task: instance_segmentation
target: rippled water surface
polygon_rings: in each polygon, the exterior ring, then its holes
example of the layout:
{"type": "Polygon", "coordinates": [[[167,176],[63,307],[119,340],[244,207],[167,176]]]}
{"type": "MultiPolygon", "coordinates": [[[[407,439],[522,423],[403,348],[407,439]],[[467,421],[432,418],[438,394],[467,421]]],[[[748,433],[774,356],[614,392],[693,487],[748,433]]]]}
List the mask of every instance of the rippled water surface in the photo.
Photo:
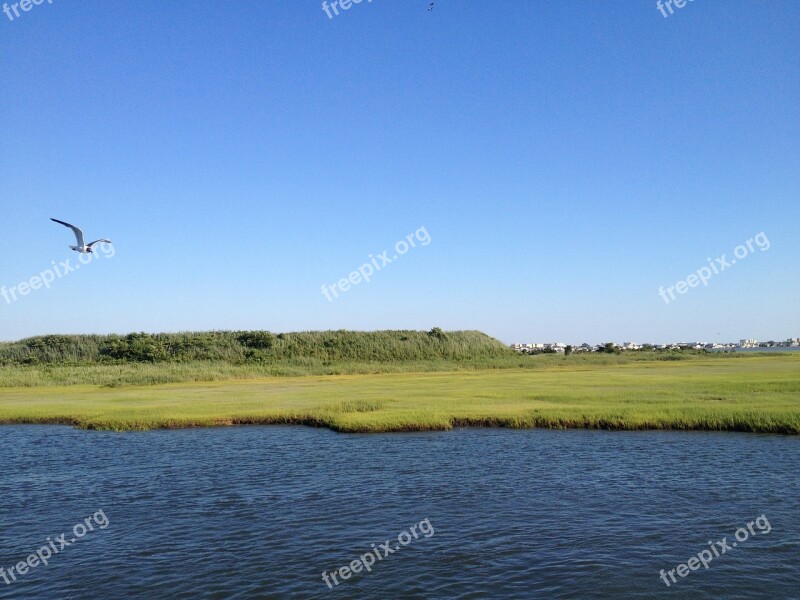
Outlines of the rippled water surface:
{"type": "Polygon", "coordinates": [[[7,570],[62,533],[73,538],[73,526],[101,509],[109,525],[93,531],[8,585],[0,577],[0,598],[186,598],[800,598],[800,440],[795,437],[736,434],[641,432],[466,430],[425,434],[343,435],[324,430],[288,427],[249,427],[114,434],[57,427],[0,427],[0,565],[7,570]],[[660,569],[672,569],[726,535],[731,542],[736,529],[764,514],[772,531],[756,534],[668,588],[659,577],[660,569]],[[329,590],[320,573],[333,571],[388,540],[397,547],[397,535],[428,518],[434,535],[418,539],[329,590]]]}

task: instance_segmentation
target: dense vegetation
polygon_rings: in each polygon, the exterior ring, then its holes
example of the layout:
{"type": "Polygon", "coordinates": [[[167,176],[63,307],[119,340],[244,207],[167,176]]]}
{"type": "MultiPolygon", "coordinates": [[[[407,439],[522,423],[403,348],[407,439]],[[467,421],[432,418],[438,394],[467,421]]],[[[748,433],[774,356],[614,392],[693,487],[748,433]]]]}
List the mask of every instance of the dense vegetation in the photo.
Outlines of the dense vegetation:
{"type": "Polygon", "coordinates": [[[499,341],[477,331],[444,332],[437,327],[428,332],[412,331],[377,331],[373,332],[335,331],[288,333],[276,334],[264,331],[178,333],[111,335],[54,335],[35,337],[11,343],[0,343],[0,366],[37,365],[85,365],[137,363],[186,363],[200,361],[216,361],[233,365],[278,363],[286,361],[349,362],[392,362],[436,360],[470,360],[513,356],[513,352],[499,341]]]}

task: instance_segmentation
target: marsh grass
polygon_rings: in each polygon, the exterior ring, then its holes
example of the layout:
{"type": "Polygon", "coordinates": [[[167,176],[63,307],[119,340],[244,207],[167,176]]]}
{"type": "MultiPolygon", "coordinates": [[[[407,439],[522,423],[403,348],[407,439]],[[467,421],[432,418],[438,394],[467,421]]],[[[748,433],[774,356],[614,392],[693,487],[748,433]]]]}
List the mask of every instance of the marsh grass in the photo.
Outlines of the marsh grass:
{"type": "Polygon", "coordinates": [[[459,371],[446,362],[394,365],[400,372],[357,373],[374,368],[381,372],[388,366],[357,363],[336,367],[347,374],[307,373],[297,377],[283,371],[280,377],[267,376],[259,369],[214,364],[213,379],[209,381],[208,364],[158,365],[124,365],[83,367],[90,370],[71,374],[59,367],[38,371],[31,385],[7,385],[18,376],[12,371],[0,372],[6,387],[0,388],[0,423],[61,423],[83,428],[120,430],[249,424],[300,424],[348,432],[425,431],[467,426],[623,429],[662,429],[730,431],[800,434],[800,355],[799,354],[698,356],[675,361],[611,356],[598,360],[592,357],[515,357],[486,362],[459,363],[459,371]],[[513,365],[524,358],[523,367],[513,365]],[[173,378],[183,382],[161,382],[173,378]],[[132,384],[137,378],[145,384],[132,384]]]}

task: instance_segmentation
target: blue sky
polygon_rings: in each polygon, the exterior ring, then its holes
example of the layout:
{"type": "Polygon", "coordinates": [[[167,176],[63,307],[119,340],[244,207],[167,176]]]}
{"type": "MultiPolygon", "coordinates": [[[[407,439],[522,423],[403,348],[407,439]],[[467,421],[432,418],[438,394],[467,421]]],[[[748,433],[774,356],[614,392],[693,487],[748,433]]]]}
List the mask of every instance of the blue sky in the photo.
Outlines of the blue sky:
{"type": "Polygon", "coordinates": [[[0,285],[12,288],[65,259],[76,260],[69,231],[47,219],[54,217],[82,225],[89,238],[110,237],[116,252],[10,303],[0,298],[0,340],[39,334],[227,329],[480,329],[505,341],[632,341],[775,339],[799,336],[800,174],[800,4],[793,0],[762,2],[694,1],[665,19],[652,2],[547,2],[438,0],[430,13],[424,0],[377,0],[360,3],[330,20],[317,2],[79,2],[52,0],[10,19],[0,12],[0,157],[3,175],[0,179],[0,285]],[[360,266],[423,226],[432,242],[415,248],[330,302],[321,291],[360,266]],[[689,275],[763,231],[771,243],[667,304],[657,293],[689,275]]]}

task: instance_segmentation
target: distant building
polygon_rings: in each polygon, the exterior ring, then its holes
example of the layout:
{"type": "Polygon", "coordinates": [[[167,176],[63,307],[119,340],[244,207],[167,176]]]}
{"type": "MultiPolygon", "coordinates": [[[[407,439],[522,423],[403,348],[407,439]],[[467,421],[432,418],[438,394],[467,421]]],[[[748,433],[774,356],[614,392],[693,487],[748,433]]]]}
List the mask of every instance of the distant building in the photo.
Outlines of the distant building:
{"type": "MultiPolygon", "coordinates": [[[[695,349],[718,350],[733,350],[737,348],[782,347],[800,347],[800,338],[794,337],[778,342],[759,342],[755,339],[741,339],[738,343],[712,343],[703,341],[660,344],[641,344],[631,341],[618,345],[613,343],[613,346],[622,350],[648,350],[652,349],[663,350],[695,349]]],[[[510,347],[520,353],[533,354],[557,352],[555,353],[565,353],[567,344],[559,342],[551,343],[514,343],[510,347]]],[[[594,352],[604,349],[605,344],[593,345],[584,343],[580,345],[572,345],[572,352],[594,352]]]]}
{"type": "Polygon", "coordinates": [[[545,350],[564,353],[567,344],[559,343],[516,343],[511,345],[512,348],[517,351],[523,353],[537,353],[545,350]]]}

